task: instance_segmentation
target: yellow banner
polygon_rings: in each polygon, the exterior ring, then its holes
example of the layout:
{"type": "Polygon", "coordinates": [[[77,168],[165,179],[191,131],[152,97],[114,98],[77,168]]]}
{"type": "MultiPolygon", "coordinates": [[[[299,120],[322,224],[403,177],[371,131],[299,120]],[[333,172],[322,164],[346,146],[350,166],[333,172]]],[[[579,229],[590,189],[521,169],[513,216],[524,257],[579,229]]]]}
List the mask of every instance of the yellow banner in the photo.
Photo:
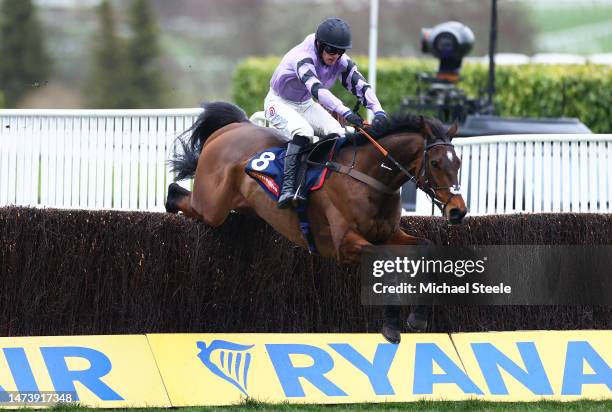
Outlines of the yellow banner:
{"type": "Polygon", "coordinates": [[[451,334],[467,373],[479,388],[483,394],[480,398],[494,401],[535,401],[544,399],[570,401],[583,398],[602,399],[612,399],[612,331],[519,331],[515,332],[470,333],[451,334]]]}
{"type": "Polygon", "coordinates": [[[378,334],[153,334],[148,337],[173,406],[235,404],[247,397],[266,402],[331,403],[410,401],[421,399],[469,399],[475,387],[466,377],[456,352],[447,334],[404,334],[400,345],[389,344],[378,334]]]}
{"type": "Polygon", "coordinates": [[[379,334],[155,334],[144,336],[92,336],[0,338],[0,405],[4,407],[41,406],[31,400],[75,402],[94,407],[122,407],[223,405],[236,404],[247,397],[266,402],[321,403],[400,402],[422,400],[463,400],[472,398],[497,401],[572,400],[585,398],[612,399],[612,331],[534,331],[449,334],[404,334],[400,345],[387,344],[379,334]]]}
{"type": "Polygon", "coordinates": [[[156,406],[171,407],[145,335],[121,336],[22,337],[8,338],[0,338],[0,402],[3,407],[25,405],[34,406],[38,404],[77,401],[86,406],[111,408],[156,406]]]}

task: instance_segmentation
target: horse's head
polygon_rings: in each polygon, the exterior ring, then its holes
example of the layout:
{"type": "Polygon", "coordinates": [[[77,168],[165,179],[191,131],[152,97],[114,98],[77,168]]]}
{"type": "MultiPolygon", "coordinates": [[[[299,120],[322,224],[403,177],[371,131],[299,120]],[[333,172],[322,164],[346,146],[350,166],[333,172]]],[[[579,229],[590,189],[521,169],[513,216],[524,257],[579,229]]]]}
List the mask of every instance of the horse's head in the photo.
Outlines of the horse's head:
{"type": "Polygon", "coordinates": [[[425,145],[419,171],[416,173],[417,185],[431,197],[435,204],[439,207],[446,218],[452,224],[459,224],[468,211],[461,194],[458,176],[461,162],[455,152],[451,139],[456,135],[458,127],[456,123],[448,129],[439,122],[421,117],[421,133],[425,139],[425,145]]]}

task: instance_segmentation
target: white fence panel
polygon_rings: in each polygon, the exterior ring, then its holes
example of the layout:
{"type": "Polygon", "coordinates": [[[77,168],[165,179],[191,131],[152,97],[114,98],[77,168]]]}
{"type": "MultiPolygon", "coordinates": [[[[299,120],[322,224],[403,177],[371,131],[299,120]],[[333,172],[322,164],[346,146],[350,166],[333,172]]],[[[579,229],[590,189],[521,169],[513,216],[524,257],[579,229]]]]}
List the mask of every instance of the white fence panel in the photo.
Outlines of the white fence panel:
{"type": "Polygon", "coordinates": [[[598,169],[598,165],[597,142],[589,142],[588,158],[589,170],[589,184],[588,188],[589,202],[589,212],[598,212],[598,182],[599,178],[597,175],[598,169]]]}
{"type": "MultiPolygon", "coordinates": [[[[173,179],[166,162],[170,156],[175,138],[190,127],[202,109],[173,109],[164,110],[0,110],[0,205],[14,204],[36,206],[163,211],[167,187],[173,179]]],[[[612,212],[612,135],[526,135],[522,136],[492,136],[454,139],[457,154],[462,160],[460,179],[464,198],[472,215],[543,211],[584,212],[612,212]]],[[[417,194],[417,214],[431,214],[431,203],[423,192],[417,194]]],[[[252,120],[265,125],[263,117],[253,116],[252,120]]],[[[183,187],[190,188],[192,182],[182,182],[183,187]]]]}
{"type": "Polygon", "coordinates": [[[511,142],[507,143],[506,158],[506,173],[505,190],[504,188],[505,196],[505,210],[511,212],[515,210],[514,203],[514,192],[515,176],[516,158],[515,153],[516,147],[516,143],[511,142]]]}
{"type": "Polygon", "coordinates": [[[558,173],[563,170],[561,167],[561,146],[560,142],[552,142],[552,167],[550,172],[552,180],[552,212],[561,212],[561,199],[562,187],[564,184],[562,178],[562,173],[558,173]]]}
{"type": "Polygon", "coordinates": [[[599,167],[598,174],[599,179],[598,194],[599,203],[598,208],[599,211],[606,211],[606,206],[610,201],[610,194],[608,191],[608,186],[610,178],[610,162],[612,159],[608,157],[608,147],[611,143],[602,142],[598,142],[597,145],[598,146],[597,151],[599,157],[597,163],[599,167]]]}
{"type": "Polygon", "coordinates": [[[167,186],[173,179],[166,164],[174,139],[194,122],[203,109],[172,109],[168,110],[0,110],[0,205],[17,205],[71,208],[86,208],[163,211],[167,186]]]}

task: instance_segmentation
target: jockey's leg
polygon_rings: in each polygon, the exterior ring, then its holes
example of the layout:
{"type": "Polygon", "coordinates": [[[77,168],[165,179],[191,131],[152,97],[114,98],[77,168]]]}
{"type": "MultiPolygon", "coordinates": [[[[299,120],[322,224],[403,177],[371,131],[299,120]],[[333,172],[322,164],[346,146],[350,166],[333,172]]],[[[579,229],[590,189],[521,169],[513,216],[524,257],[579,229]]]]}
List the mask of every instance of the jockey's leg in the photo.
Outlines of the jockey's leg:
{"type": "Polygon", "coordinates": [[[300,163],[300,151],[307,145],[314,140],[314,130],[308,122],[301,114],[311,103],[307,102],[303,103],[294,103],[281,98],[270,91],[266,97],[264,104],[265,111],[265,115],[269,122],[285,136],[289,142],[284,162],[284,173],[283,182],[280,195],[277,206],[280,208],[286,208],[295,203],[306,200],[296,189],[296,180],[299,175],[300,163]]]}
{"type": "Polygon", "coordinates": [[[307,119],[303,116],[303,112],[312,104],[308,102],[301,103],[291,102],[278,96],[272,91],[270,91],[264,101],[265,116],[271,125],[282,133],[286,141],[291,141],[295,135],[304,136],[314,142],[314,131],[307,119]]]}
{"type": "Polygon", "coordinates": [[[307,137],[300,135],[295,135],[291,142],[288,144],[284,161],[284,176],[280,196],[277,204],[278,208],[284,209],[290,206],[294,203],[305,201],[305,198],[298,192],[296,183],[301,161],[301,150],[310,142],[307,137]]]}
{"type": "Polygon", "coordinates": [[[323,137],[333,133],[344,137],[345,130],[336,119],[334,119],[332,115],[318,103],[313,102],[304,112],[304,116],[314,130],[316,135],[323,137]]]}

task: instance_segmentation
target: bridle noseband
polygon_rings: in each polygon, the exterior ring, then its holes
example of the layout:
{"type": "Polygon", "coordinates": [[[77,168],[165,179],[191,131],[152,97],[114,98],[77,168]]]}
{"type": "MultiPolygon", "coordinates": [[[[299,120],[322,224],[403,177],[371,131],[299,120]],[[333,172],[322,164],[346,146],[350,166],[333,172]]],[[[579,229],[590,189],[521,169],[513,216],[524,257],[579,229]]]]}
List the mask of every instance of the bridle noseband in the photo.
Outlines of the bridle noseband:
{"type": "Polygon", "coordinates": [[[432,199],[432,215],[434,203],[441,211],[444,215],[446,207],[455,196],[460,196],[460,185],[448,186],[436,186],[432,185],[433,178],[429,162],[429,151],[432,147],[439,146],[447,146],[454,147],[450,141],[435,141],[425,146],[423,157],[419,171],[416,174],[415,182],[417,187],[427,194],[432,199]],[[451,195],[444,204],[436,196],[438,191],[448,189],[451,195]]]}

